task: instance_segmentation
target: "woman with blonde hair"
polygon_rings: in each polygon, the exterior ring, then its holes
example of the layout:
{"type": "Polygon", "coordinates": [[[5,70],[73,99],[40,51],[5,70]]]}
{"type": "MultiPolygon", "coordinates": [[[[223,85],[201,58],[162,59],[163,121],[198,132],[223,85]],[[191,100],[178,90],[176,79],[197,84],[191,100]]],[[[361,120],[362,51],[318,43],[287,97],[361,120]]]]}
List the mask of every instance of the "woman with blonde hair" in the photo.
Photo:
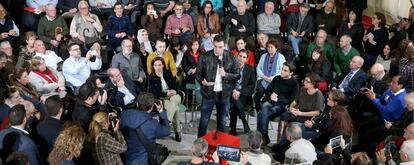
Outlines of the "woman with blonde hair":
{"type": "Polygon", "coordinates": [[[94,115],[92,120],[89,126],[89,131],[87,139],[88,143],[92,144],[92,153],[96,164],[105,165],[116,164],[118,165],[123,163],[121,159],[120,154],[127,150],[127,145],[125,140],[119,128],[119,120],[114,118],[113,116],[108,116],[108,114],[104,112],[99,112],[94,115]],[[115,137],[112,136],[109,127],[111,125],[113,129],[113,133],[115,137]],[[109,118],[113,118],[114,120],[110,120],[109,118]]]}
{"type": "Polygon", "coordinates": [[[50,67],[46,66],[45,61],[42,57],[36,56],[38,57],[34,57],[31,61],[32,69],[28,76],[29,78],[29,82],[41,96],[43,96],[47,97],[53,95],[59,95],[62,99],[65,95],[66,97],[65,80],[63,76],[63,75],[59,73],[54,69],[50,67]]]}
{"type": "Polygon", "coordinates": [[[57,138],[54,144],[54,146],[48,157],[48,161],[50,165],[71,165],[75,164],[72,159],[80,156],[82,148],[83,148],[83,143],[85,138],[85,134],[80,124],[75,124],[67,126],[63,129],[57,138]]]}

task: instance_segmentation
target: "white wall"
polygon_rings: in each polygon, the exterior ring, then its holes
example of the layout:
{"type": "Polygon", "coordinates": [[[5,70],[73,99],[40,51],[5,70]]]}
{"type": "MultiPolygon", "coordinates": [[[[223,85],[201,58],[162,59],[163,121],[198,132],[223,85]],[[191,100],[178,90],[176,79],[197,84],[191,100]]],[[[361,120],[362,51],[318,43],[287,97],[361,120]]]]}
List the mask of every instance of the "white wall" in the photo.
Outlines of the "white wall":
{"type": "Polygon", "coordinates": [[[364,13],[365,15],[372,16],[374,12],[381,12],[386,15],[388,24],[391,24],[399,21],[399,18],[408,17],[408,13],[411,6],[411,4],[410,0],[368,0],[368,8],[364,13]]]}

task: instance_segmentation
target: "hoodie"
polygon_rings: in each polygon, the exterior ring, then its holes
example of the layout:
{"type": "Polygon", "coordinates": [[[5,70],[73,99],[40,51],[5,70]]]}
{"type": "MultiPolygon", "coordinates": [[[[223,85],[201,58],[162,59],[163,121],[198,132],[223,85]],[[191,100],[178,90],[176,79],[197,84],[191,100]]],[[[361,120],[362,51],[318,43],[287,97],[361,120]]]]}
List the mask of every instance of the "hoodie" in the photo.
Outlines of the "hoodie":
{"type": "Polygon", "coordinates": [[[153,118],[153,114],[142,111],[135,109],[123,110],[120,116],[121,120],[121,128],[126,138],[128,148],[125,153],[126,157],[126,164],[137,164],[148,165],[148,158],[146,150],[144,146],[139,139],[135,130],[140,127],[142,131],[145,135],[147,139],[155,144],[155,140],[158,138],[165,137],[170,135],[170,128],[166,113],[166,111],[159,113],[159,121],[153,118]]]}

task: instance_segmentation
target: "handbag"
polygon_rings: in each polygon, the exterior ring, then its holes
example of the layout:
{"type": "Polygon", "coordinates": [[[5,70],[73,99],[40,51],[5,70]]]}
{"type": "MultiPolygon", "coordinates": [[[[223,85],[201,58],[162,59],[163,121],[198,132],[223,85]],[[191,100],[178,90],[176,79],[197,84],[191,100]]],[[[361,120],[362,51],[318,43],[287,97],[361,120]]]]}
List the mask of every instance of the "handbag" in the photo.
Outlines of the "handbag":
{"type": "Polygon", "coordinates": [[[150,165],[160,165],[166,160],[169,155],[171,151],[165,146],[161,144],[156,143],[154,144],[149,141],[145,136],[140,128],[140,127],[136,129],[136,132],[139,139],[143,144],[148,154],[148,161],[150,165]]]}

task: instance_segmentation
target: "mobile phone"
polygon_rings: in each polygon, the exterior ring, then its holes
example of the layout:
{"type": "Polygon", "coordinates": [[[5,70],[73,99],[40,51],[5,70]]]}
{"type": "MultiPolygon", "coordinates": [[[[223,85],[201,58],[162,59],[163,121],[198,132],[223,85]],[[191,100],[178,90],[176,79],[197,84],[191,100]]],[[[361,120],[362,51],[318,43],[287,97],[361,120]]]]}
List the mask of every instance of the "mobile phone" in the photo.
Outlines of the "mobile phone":
{"type": "Polygon", "coordinates": [[[229,146],[225,145],[218,145],[217,153],[220,159],[225,160],[233,161],[238,162],[240,161],[241,151],[242,150],[238,147],[229,146]]]}
{"type": "Polygon", "coordinates": [[[333,138],[331,138],[329,142],[333,150],[334,149],[340,147],[340,142],[343,137],[344,136],[340,135],[338,136],[337,136],[333,138]]]}
{"type": "Polygon", "coordinates": [[[91,55],[96,56],[97,55],[97,51],[95,50],[90,50],[91,54],[91,55]]]}

